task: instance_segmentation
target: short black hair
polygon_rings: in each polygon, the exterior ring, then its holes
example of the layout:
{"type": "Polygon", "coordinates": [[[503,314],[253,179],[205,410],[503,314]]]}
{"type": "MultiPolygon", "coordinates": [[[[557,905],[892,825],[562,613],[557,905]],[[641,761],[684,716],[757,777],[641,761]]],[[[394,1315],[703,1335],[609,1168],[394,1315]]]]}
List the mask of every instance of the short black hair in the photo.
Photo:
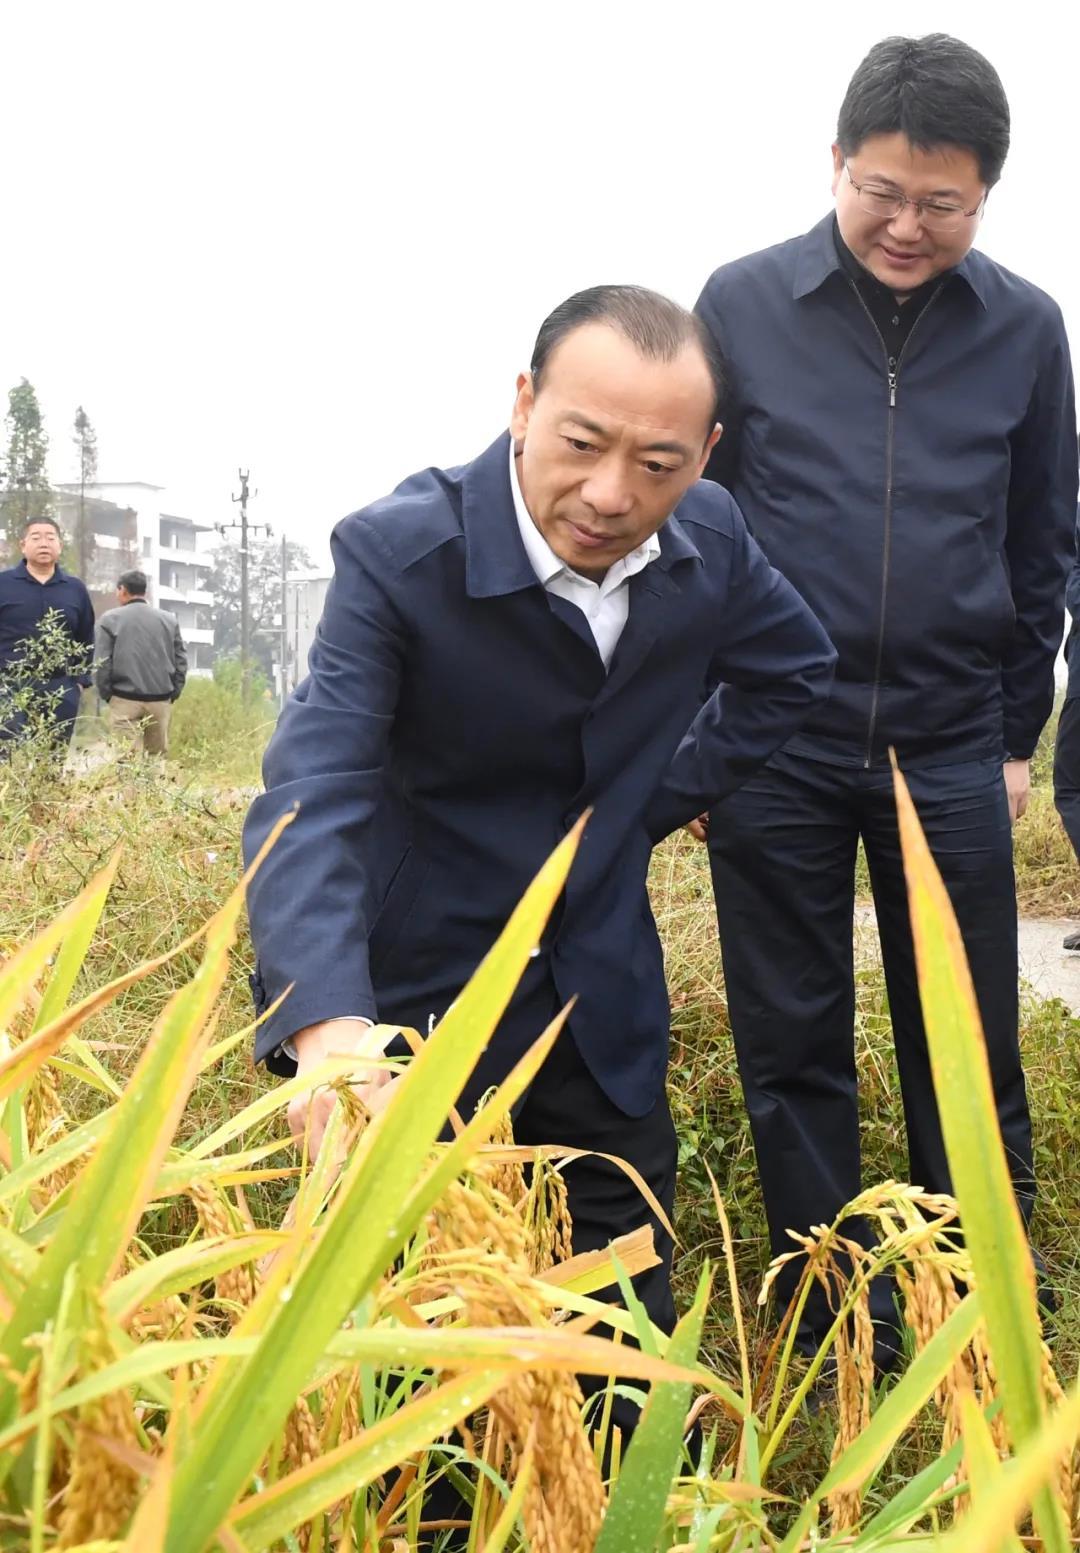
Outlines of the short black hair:
{"type": "Polygon", "coordinates": [[[147,591],[147,577],[141,570],[130,570],[120,576],[117,583],[118,588],[122,587],[130,594],[134,596],[144,596],[147,591]]]}
{"type": "Polygon", "coordinates": [[[31,527],[43,524],[47,524],[53,527],[59,537],[64,538],[58,522],[51,514],[27,517],[22,526],[22,536],[24,537],[31,527]]]}
{"type": "Polygon", "coordinates": [[[848,87],[839,115],[837,141],[845,158],[856,153],[865,141],[876,135],[902,133],[914,147],[926,151],[952,145],[971,151],[977,159],[981,180],[990,188],[999,181],[1010,143],[1010,111],[1003,85],[994,67],[975,49],[948,34],[936,33],[916,39],[893,35],[875,45],[857,68],[848,87]]]}
{"type": "Polygon", "coordinates": [[[727,375],[722,356],[704,324],[696,315],[670,299],[646,288],[630,285],[600,285],[575,293],[554,309],[543,322],[537,336],[530,365],[534,392],[539,392],[546,364],[557,345],[576,329],[590,323],[603,323],[620,332],[647,359],[673,361],[687,345],[697,345],[705,360],[715,389],[712,425],[722,417],[727,398],[727,375]]]}

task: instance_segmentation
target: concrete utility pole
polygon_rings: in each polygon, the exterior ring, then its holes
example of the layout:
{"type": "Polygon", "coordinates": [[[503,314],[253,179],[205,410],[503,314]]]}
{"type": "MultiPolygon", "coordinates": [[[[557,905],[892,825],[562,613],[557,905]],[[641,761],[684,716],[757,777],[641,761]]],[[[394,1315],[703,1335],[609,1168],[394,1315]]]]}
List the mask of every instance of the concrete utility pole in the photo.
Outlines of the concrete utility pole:
{"type": "Polygon", "coordinates": [[[246,706],[250,699],[250,633],[249,584],[249,557],[248,540],[249,534],[263,532],[269,538],[272,533],[270,525],[249,523],[247,512],[248,501],[256,496],[259,492],[249,490],[249,471],[239,470],[240,494],[231,496],[231,500],[240,506],[240,522],[214,525],[223,536],[229,531],[239,530],[240,536],[241,648],[241,689],[242,703],[246,706]]]}

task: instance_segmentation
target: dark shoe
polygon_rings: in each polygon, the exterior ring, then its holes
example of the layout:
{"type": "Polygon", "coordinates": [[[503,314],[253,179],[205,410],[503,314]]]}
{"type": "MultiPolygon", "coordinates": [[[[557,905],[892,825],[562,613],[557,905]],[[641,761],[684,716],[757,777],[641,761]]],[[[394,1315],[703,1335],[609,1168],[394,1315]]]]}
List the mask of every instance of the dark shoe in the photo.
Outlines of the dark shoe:
{"type": "Polygon", "coordinates": [[[1072,951],[1080,950],[1080,930],[1076,930],[1066,935],[1063,941],[1063,947],[1065,950],[1072,951]]]}

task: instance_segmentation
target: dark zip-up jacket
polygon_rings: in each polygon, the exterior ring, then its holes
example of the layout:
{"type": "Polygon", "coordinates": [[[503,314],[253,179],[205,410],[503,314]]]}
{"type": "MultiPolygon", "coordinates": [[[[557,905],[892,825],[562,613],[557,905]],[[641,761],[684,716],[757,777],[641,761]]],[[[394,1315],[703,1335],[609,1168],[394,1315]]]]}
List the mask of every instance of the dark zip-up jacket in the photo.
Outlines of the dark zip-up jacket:
{"type": "Polygon", "coordinates": [[[1029,757],[1053,705],[1053,665],[1062,634],[1065,579],[1072,553],[1077,491],[1076,422],[1068,347],[1060,310],[1046,294],[974,250],[940,281],[893,366],[867,305],[838,258],[831,215],[804,236],[721,267],[708,281],[696,308],[732,366],[736,416],[707,472],[731,488],[759,544],[813,607],[839,651],[834,691],[787,748],[796,753],[849,766],[886,761],[890,745],[908,765],[1003,755],[1029,757]]]}
{"type": "Polygon", "coordinates": [[[81,580],[57,566],[51,578],[43,584],[32,577],[24,559],[18,565],[0,572],[0,670],[22,657],[26,642],[34,636],[49,610],[57,612],[73,648],[70,672],[61,672],[50,679],[50,688],[70,688],[78,684],[89,687],[94,640],[94,613],[89,593],[81,580]]]}
{"type": "Polygon", "coordinates": [[[135,598],[103,614],[97,626],[95,680],[102,701],[109,702],[113,696],[145,702],[177,700],[184,686],[187,672],[187,655],[177,619],[171,613],[153,607],[144,598],[135,598]]]}

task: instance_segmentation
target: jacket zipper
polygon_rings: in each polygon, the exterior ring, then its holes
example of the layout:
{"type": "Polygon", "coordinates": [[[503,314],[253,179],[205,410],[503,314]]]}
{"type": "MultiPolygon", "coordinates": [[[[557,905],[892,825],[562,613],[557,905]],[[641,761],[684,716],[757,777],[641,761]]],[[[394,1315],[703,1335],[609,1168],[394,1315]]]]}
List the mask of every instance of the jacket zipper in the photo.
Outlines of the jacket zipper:
{"type": "Polygon", "coordinates": [[[882,573],[879,625],[864,765],[864,769],[871,768],[880,692],[880,681],[885,637],[887,593],[891,545],[895,424],[899,371],[910,341],[926,314],[934,304],[944,287],[940,285],[932,294],[911,328],[896,358],[890,357],[884,338],[855,281],[849,278],[849,283],[881,344],[886,363],[886,378],[888,394],[882,573]]]}

